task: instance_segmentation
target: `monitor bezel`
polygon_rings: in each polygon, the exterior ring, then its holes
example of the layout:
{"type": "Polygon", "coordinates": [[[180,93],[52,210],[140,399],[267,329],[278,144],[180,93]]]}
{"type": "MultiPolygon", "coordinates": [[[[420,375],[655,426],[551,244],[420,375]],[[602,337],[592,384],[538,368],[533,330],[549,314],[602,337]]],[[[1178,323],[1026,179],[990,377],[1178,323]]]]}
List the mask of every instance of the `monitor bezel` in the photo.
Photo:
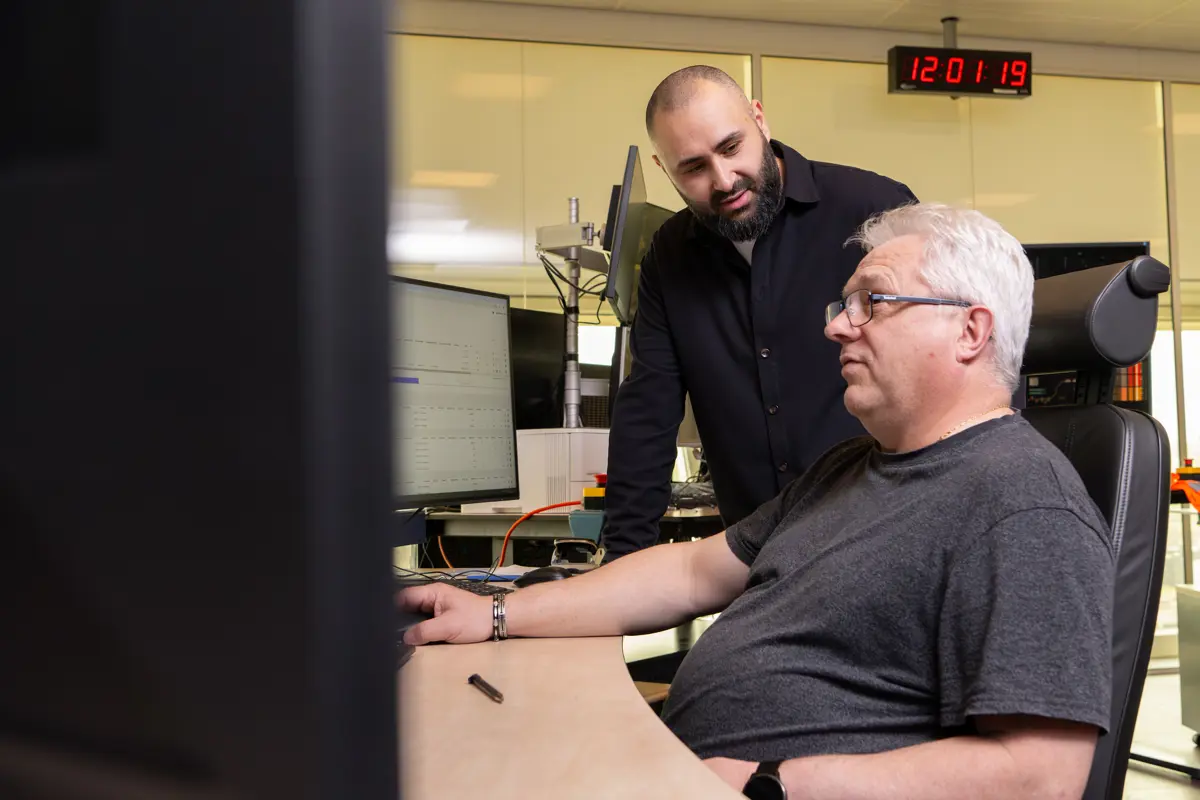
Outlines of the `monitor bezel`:
{"type": "MultiPolygon", "coordinates": [[[[515,424],[516,399],[512,352],[511,299],[509,295],[395,275],[390,275],[389,287],[394,284],[403,284],[503,300],[505,305],[507,348],[509,364],[509,386],[514,460],[513,487],[502,490],[493,490],[451,493],[402,495],[393,487],[393,505],[396,510],[427,509],[437,506],[455,506],[467,503],[504,502],[520,499],[520,467],[517,455],[517,433],[515,424]]],[[[391,389],[392,366],[391,350],[389,345],[389,393],[391,389]]],[[[393,413],[389,428],[394,438],[397,422],[393,413]]],[[[390,322],[392,307],[389,301],[389,337],[391,332],[390,322]]],[[[393,470],[398,473],[400,465],[394,465],[393,470]]]]}
{"type": "Polygon", "coordinates": [[[629,213],[635,178],[641,172],[642,192],[646,193],[644,173],[641,168],[638,145],[630,145],[627,152],[619,200],[615,217],[609,268],[604,295],[619,323],[623,325],[632,324],[632,295],[637,291],[636,280],[631,277],[628,297],[620,294],[619,275],[621,249],[631,235],[636,240],[640,238],[640,232],[629,231],[629,213]]]}

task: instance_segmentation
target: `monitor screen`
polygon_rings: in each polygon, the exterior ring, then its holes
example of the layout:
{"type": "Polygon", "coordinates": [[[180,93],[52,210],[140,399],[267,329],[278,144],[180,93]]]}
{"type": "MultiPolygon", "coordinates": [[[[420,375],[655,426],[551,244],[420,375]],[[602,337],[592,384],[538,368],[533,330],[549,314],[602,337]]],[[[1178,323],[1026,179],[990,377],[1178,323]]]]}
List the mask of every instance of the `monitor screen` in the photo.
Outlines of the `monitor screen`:
{"type": "Polygon", "coordinates": [[[620,193],[612,194],[616,205],[615,213],[610,206],[609,218],[613,220],[610,250],[610,263],[605,295],[618,321],[624,325],[632,324],[636,311],[635,293],[640,262],[649,248],[653,236],[661,225],[676,213],[648,202],[644,179],[637,146],[629,146],[620,193]]]}
{"type": "Polygon", "coordinates": [[[560,428],[563,423],[563,401],[565,386],[566,317],[559,313],[514,308],[510,310],[511,318],[512,352],[515,388],[515,422],[517,430],[560,428]]]}
{"type": "Polygon", "coordinates": [[[395,503],[398,508],[419,508],[433,505],[516,499],[519,495],[517,471],[513,373],[507,296],[396,278],[392,279],[392,390],[394,441],[395,503]]]}

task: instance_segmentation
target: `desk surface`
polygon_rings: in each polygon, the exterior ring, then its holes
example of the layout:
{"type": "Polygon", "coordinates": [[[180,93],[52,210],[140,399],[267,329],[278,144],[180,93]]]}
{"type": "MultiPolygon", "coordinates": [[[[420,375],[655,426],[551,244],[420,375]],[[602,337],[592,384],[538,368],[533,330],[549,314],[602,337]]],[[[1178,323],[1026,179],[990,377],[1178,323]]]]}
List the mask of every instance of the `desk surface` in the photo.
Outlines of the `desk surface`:
{"type": "Polygon", "coordinates": [[[401,753],[405,797],[423,800],[485,796],[490,800],[556,798],[609,800],[613,798],[708,798],[732,800],[742,796],[727,786],[666,729],[637,691],[623,662],[621,638],[511,640],[470,645],[421,646],[398,674],[402,703],[401,753]],[[498,705],[465,681],[477,673],[504,694],[504,702],[498,705]]]}

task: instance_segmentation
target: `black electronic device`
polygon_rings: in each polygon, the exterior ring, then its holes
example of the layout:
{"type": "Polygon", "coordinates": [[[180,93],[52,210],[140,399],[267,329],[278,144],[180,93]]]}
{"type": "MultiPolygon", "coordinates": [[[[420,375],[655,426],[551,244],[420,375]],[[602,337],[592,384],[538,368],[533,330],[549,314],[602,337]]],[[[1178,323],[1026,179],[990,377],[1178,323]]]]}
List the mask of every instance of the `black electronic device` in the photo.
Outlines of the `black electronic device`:
{"type": "MultiPolygon", "coordinates": [[[[1034,270],[1035,278],[1039,280],[1130,261],[1149,254],[1149,242],[1111,242],[1107,243],[1062,243],[1023,245],[1034,270]]],[[[1026,408],[1039,408],[1077,405],[1085,401],[1080,392],[1077,373],[1073,371],[1031,374],[1024,377],[1026,408]]],[[[1152,410],[1151,395],[1151,358],[1148,354],[1141,362],[1128,367],[1114,369],[1111,396],[1111,404],[1150,414],[1152,410]]]]}
{"type": "Polygon", "coordinates": [[[392,277],[392,367],[394,483],[395,508],[412,509],[442,504],[512,500],[519,497],[509,296],[397,277],[392,277]]]}
{"type": "Polygon", "coordinates": [[[584,428],[608,428],[610,424],[610,383],[611,368],[610,364],[592,364],[580,362],[581,384],[581,421],[584,428]]]}
{"type": "Polygon", "coordinates": [[[561,580],[569,578],[579,574],[580,569],[558,566],[545,566],[528,571],[513,581],[513,585],[520,588],[545,582],[561,580]]]}
{"type": "Polygon", "coordinates": [[[1140,256],[1149,255],[1149,241],[1136,242],[1078,243],[1056,243],[1023,245],[1026,254],[1034,270],[1035,279],[1042,279],[1090,268],[1131,261],[1140,256]]]}
{"type": "Polygon", "coordinates": [[[512,308],[510,314],[513,371],[515,398],[514,417],[516,430],[562,428],[565,379],[566,338],[566,316],[560,313],[512,308]]]}
{"type": "Polygon", "coordinates": [[[888,51],[888,93],[939,94],[957,96],[979,95],[1003,97],[1027,97],[1032,94],[1032,53],[937,47],[895,46],[888,51]]]}
{"type": "Polygon", "coordinates": [[[743,795],[751,800],[787,800],[787,791],[779,775],[780,761],[759,763],[743,788],[743,795]]]}
{"type": "Polygon", "coordinates": [[[388,150],[387,125],[384,3],[304,0],[282,3],[11,0],[0,13],[7,119],[0,134],[0,270],[6,275],[0,294],[0,609],[0,796],[15,798],[254,798],[392,800],[398,795],[398,729],[388,401],[388,150]]]}
{"type": "Polygon", "coordinates": [[[610,206],[609,218],[613,219],[609,269],[604,296],[608,301],[619,324],[630,325],[636,312],[636,291],[640,262],[647,251],[653,236],[660,226],[676,213],[648,202],[644,178],[637,146],[629,146],[620,192],[614,195],[616,209],[614,213],[610,206]]]}

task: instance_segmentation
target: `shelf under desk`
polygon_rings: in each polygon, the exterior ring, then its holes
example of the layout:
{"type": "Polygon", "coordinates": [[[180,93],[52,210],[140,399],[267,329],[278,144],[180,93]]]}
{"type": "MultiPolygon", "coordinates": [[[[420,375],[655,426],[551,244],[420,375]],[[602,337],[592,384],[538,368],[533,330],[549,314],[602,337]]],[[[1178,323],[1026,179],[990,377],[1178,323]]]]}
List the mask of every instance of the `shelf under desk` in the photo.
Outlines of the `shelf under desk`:
{"type": "MultiPolygon", "coordinates": [[[[516,511],[497,511],[493,512],[440,512],[429,514],[427,519],[431,526],[431,534],[449,537],[489,538],[493,539],[491,556],[493,560],[499,557],[502,539],[511,526],[522,514],[516,511]]],[[[678,541],[709,536],[721,531],[723,526],[719,511],[715,508],[705,507],[692,509],[670,509],[664,513],[660,521],[660,542],[678,541]]],[[[527,519],[512,534],[512,539],[558,539],[573,538],[568,513],[546,512],[527,519]]],[[[510,546],[509,555],[513,552],[510,546]]]]}

